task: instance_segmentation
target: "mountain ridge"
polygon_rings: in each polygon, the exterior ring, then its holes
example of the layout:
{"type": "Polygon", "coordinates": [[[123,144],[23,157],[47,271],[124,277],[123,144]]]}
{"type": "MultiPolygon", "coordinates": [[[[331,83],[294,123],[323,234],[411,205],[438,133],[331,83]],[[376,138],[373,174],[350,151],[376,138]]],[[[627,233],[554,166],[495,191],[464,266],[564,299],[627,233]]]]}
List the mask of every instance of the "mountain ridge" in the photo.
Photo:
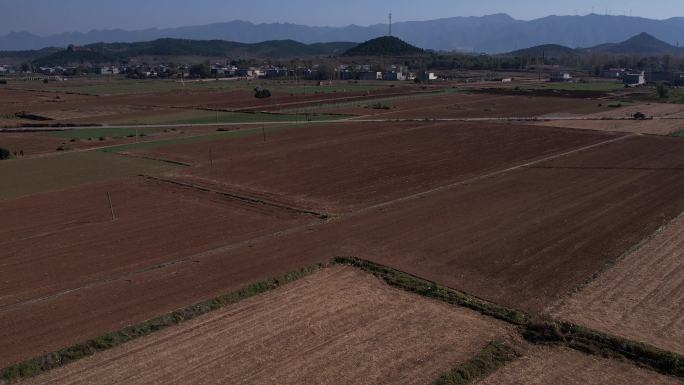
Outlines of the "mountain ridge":
{"type": "MultiPolygon", "coordinates": [[[[545,44],[558,44],[573,48],[594,46],[621,41],[644,31],[672,45],[684,37],[681,32],[684,28],[684,17],[657,20],[638,17],[602,15],[591,14],[583,16],[558,16],[554,15],[527,21],[515,19],[505,13],[481,16],[462,16],[420,21],[406,21],[393,24],[393,34],[412,45],[433,50],[471,52],[496,53],[510,52],[516,49],[545,44]]],[[[42,37],[25,32],[13,32],[0,38],[0,50],[23,50],[50,47],[65,47],[70,44],[84,45],[99,42],[137,42],[168,38],[199,40],[224,40],[245,43],[255,43],[263,41],[289,39],[307,43],[346,41],[359,43],[387,34],[388,27],[385,23],[366,26],[349,25],[344,27],[314,27],[290,23],[266,23],[256,24],[239,19],[227,22],[171,28],[153,28],[131,31],[121,29],[95,30],[88,32],[69,32],[42,37]]]]}
{"type": "Polygon", "coordinates": [[[510,52],[505,56],[552,57],[586,56],[594,54],[620,56],[662,56],[669,55],[673,56],[684,57],[684,48],[677,47],[660,40],[647,33],[642,32],[622,42],[601,44],[593,47],[581,48],[574,49],[566,46],[555,44],[548,44],[535,46],[510,52]]]}

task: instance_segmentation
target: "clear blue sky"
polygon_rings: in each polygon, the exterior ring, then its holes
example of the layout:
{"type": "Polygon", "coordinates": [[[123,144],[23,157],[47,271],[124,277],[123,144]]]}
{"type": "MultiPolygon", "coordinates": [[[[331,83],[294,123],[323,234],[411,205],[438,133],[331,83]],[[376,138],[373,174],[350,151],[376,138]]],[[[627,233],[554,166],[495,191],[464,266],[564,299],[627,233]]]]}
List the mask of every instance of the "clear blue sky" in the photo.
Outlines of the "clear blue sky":
{"type": "Polygon", "coordinates": [[[109,28],[138,29],[154,27],[169,27],[202,24],[240,19],[255,22],[290,22],[309,25],[327,25],[336,26],[352,24],[367,25],[386,21],[386,14],[391,9],[397,21],[418,20],[455,16],[476,16],[495,13],[507,13],[519,19],[531,19],[551,14],[564,15],[591,13],[592,9],[597,13],[629,14],[658,19],[684,15],[684,0],[428,0],[259,0],[255,1],[219,0],[0,0],[0,35],[12,31],[27,31],[39,34],[109,28]]]}

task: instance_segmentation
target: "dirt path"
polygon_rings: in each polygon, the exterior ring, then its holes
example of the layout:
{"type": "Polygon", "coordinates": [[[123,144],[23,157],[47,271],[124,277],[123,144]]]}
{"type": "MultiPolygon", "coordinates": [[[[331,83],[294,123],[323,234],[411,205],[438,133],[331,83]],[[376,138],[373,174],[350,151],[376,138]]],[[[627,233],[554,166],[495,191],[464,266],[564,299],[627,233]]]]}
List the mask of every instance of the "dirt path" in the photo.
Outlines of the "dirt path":
{"type": "Polygon", "coordinates": [[[185,384],[189,383],[218,384],[224,383],[241,384],[425,384],[476,353],[492,340],[516,340],[515,332],[502,323],[467,310],[416,296],[388,286],[377,278],[349,267],[332,267],[270,293],[247,300],[181,325],[119,347],[48,373],[25,383],[32,384],[185,384]]]}

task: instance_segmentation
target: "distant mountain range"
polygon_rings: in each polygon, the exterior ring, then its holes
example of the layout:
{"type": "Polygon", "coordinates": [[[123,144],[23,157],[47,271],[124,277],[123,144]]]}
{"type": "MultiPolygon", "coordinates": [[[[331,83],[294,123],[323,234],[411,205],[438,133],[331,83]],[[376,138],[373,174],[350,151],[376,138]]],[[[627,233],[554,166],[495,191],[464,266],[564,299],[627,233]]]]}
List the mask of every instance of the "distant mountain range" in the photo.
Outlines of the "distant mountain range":
{"type": "MultiPolygon", "coordinates": [[[[125,43],[98,43],[66,49],[55,50],[49,49],[34,51],[34,56],[29,55],[29,51],[20,51],[21,57],[35,60],[36,64],[49,66],[74,64],[82,62],[99,63],[112,63],[126,61],[136,57],[157,56],[168,57],[193,56],[210,58],[261,59],[282,59],[320,56],[341,55],[351,48],[356,47],[357,43],[340,42],[305,44],[290,40],[266,41],[252,44],[232,42],[219,40],[191,40],[166,38],[147,42],[125,43]]],[[[11,54],[7,51],[5,55],[11,54]]]]}
{"type": "Polygon", "coordinates": [[[656,56],[656,57],[668,55],[681,57],[684,56],[684,48],[677,47],[662,41],[647,33],[641,33],[620,43],[611,43],[603,44],[588,48],[579,48],[575,49],[560,45],[554,44],[546,44],[514,51],[506,55],[511,56],[545,57],[549,58],[554,57],[578,57],[592,55],[633,56],[656,56]]]}
{"type": "MultiPolygon", "coordinates": [[[[672,45],[677,45],[680,40],[684,41],[684,18],[678,17],[665,20],[655,20],[637,17],[597,15],[575,16],[551,16],[528,21],[516,20],[504,13],[479,17],[457,17],[434,20],[401,22],[393,25],[394,35],[416,46],[434,50],[494,53],[510,52],[517,49],[545,44],[556,44],[573,48],[594,46],[622,41],[641,32],[645,32],[672,45]]],[[[24,32],[13,32],[0,38],[0,50],[25,50],[49,47],[65,47],[70,44],[84,45],[99,42],[137,42],[168,38],[203,40],[224,40],[248,43],[276,40],[289,39],[307,43],[344,41],[361,42],[387,34],[388,25],[382,24],[368,26],[324,27],[313,27],[286,23],[258,24],[242,21],[233,21],[199,26],[129,31],[119,29],[111,30],[96,30],[85,33],[74,32],[45,36],[39,36],[24,32]]]]}

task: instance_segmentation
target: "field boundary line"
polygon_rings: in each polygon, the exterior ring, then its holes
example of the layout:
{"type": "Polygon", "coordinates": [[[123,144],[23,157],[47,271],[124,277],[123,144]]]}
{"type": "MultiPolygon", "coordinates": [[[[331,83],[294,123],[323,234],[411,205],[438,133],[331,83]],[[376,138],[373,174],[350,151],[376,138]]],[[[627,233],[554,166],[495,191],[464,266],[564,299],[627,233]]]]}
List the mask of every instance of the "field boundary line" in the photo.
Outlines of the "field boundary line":
{"type": "Polygon", "coordinates": [[[483,349],[472,358],[464,362],[459,364],[436,380],[432,382],[432,385],[467,385],[491,375],[510,362],[515,360],[523,355],[506,342],[492,341],[483,349]]]}
{"type": "Polygon", "coordinates": [[[276,208],[301,214],[316,216],[320,219],[328,219],[333,215],[326,213],[321,213],[306,209],[295,207],[263,199],[251,197],[246,195],[217,190],[211,188],[169,179],[146,175],[139,175],[142,177],[151,180],[174,185],[192,189],[207,193],[211,193],[220,195],[242,201],[276,208]]]}
{"type": "Polygon", "coordinates": [[[660,234],[665,231],[677,221],[684,219],[684,210],[666,223],[665,223],[653,232],[645,237],[615,259],[611,261],[609,261],[602,267],[593,273],[590,277],[573,288],[553,304],[547,307],[544,311],[544,313],[552,313],[560,309],[565,306],[566,302],[589,286],[602,275],[605,274],[630,255],[639,251],[660,234]]]}
{"type": "Polygon", "coordinates": [[[235,291],[173,311],[138,324],[128,326],[119,330],[110,332],[83,342],[0,369],[0,385],[8,384],[23,379],[33,377],[41,373],[64,366],[68,364],[93,355],[98,352],[104,351],[164,329],[175,326],[238,302],[273,290],[304,278],[324,268],[323,263],[288,272],[286,274],[247,285],[235,291]]]}
{"type": "MultiPolygon", "coordinates": [[[[113,331],[83,342],[14,364],[0,370],[0,385],[8,384],[46,372],[170,327],[175,326],[238,302],[273,290],[306,277],[332,265],[348,265],[378,277],[389,285],[411,293],[473,310],[516,326],[522,337],[533,344],[568,347],[590,355],[600,355],[612,359],[627,360],[639,366],[675,377],[684,378],[684,357],[644,344],[613,336],[569,323],[560,321],[536,319],[523,312],[490,302],[395,269],[353,257],[338,257],[326,263],[320,263],[289,272],[276,278],[271,278],[247,285],[235,291],[176,310],[137,324],[113,331]]],[[[458,366],[434,382],[434,384],[466,384],[471,382],[439,382],[457,378],[474,365],[478,368],[485,358],[493,358],[493,362],[485,367],[482,375],[489,374],[518,356],[510,347],[495,346],[489,352],[487,347],[473,359],[458,366]]]]}
{"type": "Polygon", "coordinates": [[[0,312],[10,309],[63,296],[68,294],[100,285],[131,277],[151,271],[195,260],[206,258],[230,251],[248,244],[252,244],[277,237],[296,233],[302,230],[320,226],[349,218],[353,218],[367,212],[420,198],[426,195],[443,191],[469,183],[495,176],[522,168],[527,165],[541,162],[569,154],[638,135],[633,134],[618,137],[613,139],[552,156],[502,170],[496,171],[425,191],[349,212],[333,215],[317,222],[304,224],[260,236],[250,239],[220,246],[192,254],[179,257],[171,260],[158,263],[133,271],[127,271],[115,276],[105,277],[89,283],[40,296],[31,298],[14,303],[0,306],[0,312]]]}
{"type": "Polygon", "coordinates": [[[504,174],[521,169],[530,167],[542,163],[609,144],[639,136],[638,134],[627,134],[589,145],[584,146],[520,164],[510,167],[493,171],[485,174],[477,175],[473,177],[413,194],[373,205],[354,211],[346,215],[351,216],[366,212],[391,206],[396,204],[421,198],[425,196],[444,191],[463,185],[504,174]]]}
{"type": "Polygon", "coordinates": [[[378,277],[390,285],[409,292],[457,306],[469,308],[484,315],[504,321],[516,326],[524,339],[533,344],[566,347],[591,355],[597,355],[613,359],[630,361],[638,366],[667,375],[684,379],[684,356],[643,343],[619,337],[568,322],[535,316],[481,299],[463,292],[449,288],[411,274],[366,260],[353,257],[336,257],[333,262],[342,265],[351,265],[378,277]]]}
{"type": "Polygon", "coordinates": [[[105,152],[121,156],[148,160],[166,163],[177,166],[188,167],[193,167],[193,165],[186,163],[167,159],[157,158],[137,154],[133,154],[125,152],[114,152],[102,151],[105,152]]]}

